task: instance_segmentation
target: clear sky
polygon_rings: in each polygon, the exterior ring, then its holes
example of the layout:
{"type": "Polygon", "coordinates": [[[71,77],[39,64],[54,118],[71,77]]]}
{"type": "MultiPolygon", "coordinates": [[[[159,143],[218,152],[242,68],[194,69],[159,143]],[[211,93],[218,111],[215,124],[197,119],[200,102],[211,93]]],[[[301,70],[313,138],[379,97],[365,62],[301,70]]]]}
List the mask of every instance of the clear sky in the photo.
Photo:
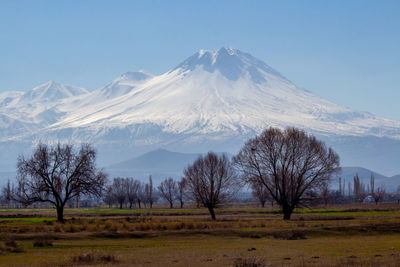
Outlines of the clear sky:
{"type": "Polygon", "coordinates": [[[39,84],[51,80],[83,87],[92,90],[102,87],[124,72],[143,69],[154,74],[160,74],[179,64],[183,60],[200,49],[218,49],[223,46],[236,48],[249,53],[270,65],[296,84],[332,101],[357,110],[361,110],[400,120],[400,1],[337,0],[333,1],[309,0],[277,1],[217,1],[172,1],[72,0],[66,1],[48,0],[0,0],[0,91],[13,90],[28,90],[39,84]]]}

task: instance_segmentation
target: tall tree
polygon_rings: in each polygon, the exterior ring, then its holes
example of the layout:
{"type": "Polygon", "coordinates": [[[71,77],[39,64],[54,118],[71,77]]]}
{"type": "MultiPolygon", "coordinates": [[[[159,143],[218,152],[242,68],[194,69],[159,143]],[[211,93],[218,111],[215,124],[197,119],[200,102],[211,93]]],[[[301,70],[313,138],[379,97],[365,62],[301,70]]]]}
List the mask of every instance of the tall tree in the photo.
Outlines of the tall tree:
{"type": "Polygon", "coordinates": [[[177,191],[176,198],[179,202],[180,204],[180,208],[183,208],[185,199],[185,191],[187,184],[187,182],[185,178],[183,177],[179,182],[178,180],[177,187],[177,191]]]}
{"type": "Polygon", "coordinates": [[[323,142],[317,140],[314,136],[307,134],[305,131],[294,128],[289,128],[282,130],[275,128],[269,128],[254,138],[248,140],[244,146],[234,158],[235,165],[242,174],[243,179],[248,182],[257,182],[263,184],[273,198],[281,207],[285,220],[290,220],[293,210],[297,207],[311,200],[322,185],[329,180],[331,175],[337,171],[339,166],[339,157],[331,148],[327,149],[323,142]]]}
{"type": "Polygon", "coordinates": [[[124,178],[118,177],[113,179],[112,188],[112,193],[113,197],[118,204],[119,204],[119,208],[122,209],[125,202],[127,198],[126,193],[126,181],[124,178]]]}
{"type": "Polygon", "coordinates": [[[103,199],[104,203],[106,203],[111,209],[111,207],[115,201],[115,199],[113,193],[113,189],[112,185],[107,185],[104,191],[103,199]]]}
{"type": "Polygon", "coordinates": [[[177,186],[175,181],[171,178],[166,178],[165,180],[161,182],[158,188],[159,191],[162,198],[164,198],[169,204],[171,209],[172,207],[173,209],[173,203],[176,197],[177,191],[177,186]]]}
{"type": "Polygon", "coordinates": [[[149,182],[145,185],[145,192],[147,201],[149,204],[150,208],[152,208],[154,203],[156,202],[157,197],[154,191],[153,180],[152,181],[152,177],[150,174],[149,178],[149,182]]]}
{"type": "Polygon", "coordinates": [[[125,178],[125,188],[127,201],[129,202],[129,207],[131,210],[134,204],[137,200],[138,196],[138,191],[140,187],[140,181],[136,180],[132,178],[125,178]]]}
{"type": "Polygon", "coordinates": [[[43,144],[39,144],[31,157],[27,158],[19,156],[17,166],[18,171],[17,173],[18,191],[17,200],[25,205],[28,205],[37,202],[47,202],[52,204],[56,207],[57,213],[57,219],[60,223],[64,221],[63,213],[65,205],[68,201],[80,194],[85,195],[100,195],[107,178],[105,173],[101,170],[97,169],[95,164],[96,156],[95,150],[88,144],[83,144],[79,151],[75,151],[72,145],[61,145],[60,143],[55,146],[50,146],[43,144]]]}
{"type": "Polygon", "coordinates": [[[200,203],[209,210],[212,220],[216,220],[215,211],[216,207],[232,198],[234,194],[238,190],[237,175],[230,161],[226,155],[220,156],[210,151],[206,156],[201,156],[184,170],[184,176],[187,181],[188,190],[191,194],[193,199],[200,203]]]}
{"type": "Polygon", "coordinates": [[[270,196],[268,191],[263,184],[260,183],[256,181],[252,181],[250,185],[252,190],[252,194],[254,198],[258,201],[261,206],[261,207],[265,207],[265,204],[268,199],[269,201],[270,196]]]}

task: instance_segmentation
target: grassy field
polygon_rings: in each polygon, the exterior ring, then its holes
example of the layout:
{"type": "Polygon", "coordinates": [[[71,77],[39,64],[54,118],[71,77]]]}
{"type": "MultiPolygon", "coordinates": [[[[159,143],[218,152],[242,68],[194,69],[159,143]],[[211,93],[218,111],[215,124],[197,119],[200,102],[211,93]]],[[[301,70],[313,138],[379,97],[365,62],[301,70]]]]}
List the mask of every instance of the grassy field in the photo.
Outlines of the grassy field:
{"type": "Polygon", "coordinates": [[[350,205],[320,207],[296,210],[292,221],[283,221],[277,209],[246,206],[227,207],[217,210],[217,221],[211,221],[206,209],[166,209],[162,208],[133,210],[125,209],[66,209],[66,224],[60,224],[55,221],[55,212],[51,209],[42,209],[0,210],[0,266],[85,266],[89,265],[112,266],[288,266],[400,266],[400,206],[396,204],[358,204],[350,205]]]}

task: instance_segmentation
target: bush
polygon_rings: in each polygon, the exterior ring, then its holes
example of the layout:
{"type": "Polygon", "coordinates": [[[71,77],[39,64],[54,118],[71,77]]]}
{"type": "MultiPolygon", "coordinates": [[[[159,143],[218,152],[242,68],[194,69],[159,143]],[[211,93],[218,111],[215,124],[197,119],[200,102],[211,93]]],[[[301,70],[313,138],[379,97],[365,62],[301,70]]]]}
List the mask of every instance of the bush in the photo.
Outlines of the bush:
{"type": "Polygon", "coordinates": [[[233,266],[238,267],[265,267],[267,266],[264,260],[254,257],[250,257],[252,258],[242,258],[236,259],[233,266]]]}
{"type": "Polygon", "coordinates": [[[111,220],[106,220],[108,221],[105,221],[104,229],[112,232],[117,232],[119,227],[119,224],[118,223],[111,220]]]}
{"type": "Polygon", "coordinates": [[[62,230],[62,225],[60,223],[56,222],[54,225],[54,232],[61,232],[62,230]]]}
{"type": "Polygon", "coordinates": [[[25,252],[25,250],[19,247],[17,243],[15,242],[17,241],[11,240],[6,242],[5,243],[6,248],[4,248],[4,251],[15,253],[20,253],[25,252]]]}
{"type": "Polygon", "coordinates": [[[76,255],[72,259],[74,263],[88,264],[99,263],[114,263],[118,262],[115,256],[110,254],[97,253],[91,252],[83,252],[82,254],[76,255]]]}
{"type": "Polygon", "coordinates": [[[33,242],[33,246],[36,247],[46,247],[53,246],[52,241],[48,240],[36,240],[33,242]]]}

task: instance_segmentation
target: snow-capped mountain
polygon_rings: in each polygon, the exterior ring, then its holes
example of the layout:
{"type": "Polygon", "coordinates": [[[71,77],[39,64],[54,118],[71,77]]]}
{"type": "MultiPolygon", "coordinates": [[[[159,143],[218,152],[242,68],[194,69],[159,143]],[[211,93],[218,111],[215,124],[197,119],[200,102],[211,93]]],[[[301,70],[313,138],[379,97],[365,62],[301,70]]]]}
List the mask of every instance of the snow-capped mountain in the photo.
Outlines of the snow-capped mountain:
{"type": "Polygon", "coordinates": [[[161,75],[154,76],[144,72],[127,72],[104,87],[89,93],[83,89],[61,85],[44,84],[24,94],[14,93],[4,97],[0,94],[0,120],[18,121],[33,123],[28,125],[29,131],[19,135],[0,132],[1,147],[6,147],[7,141],[32,143],[32,140],[73,142],[71,143],[92,142],[99,150],[99,155],[107,165],[159,148],[166,148],[174,151],[195,153],[210,150],[223,151],[234,153],[242,146],[245,140],[257,134],[267,127],[281,127],[294,126],[310,131],[336,148],[346,164],[372,167],[371,162],[381,167],[375,169],[395,173],[399,170],[395,157],[400,158],[400,121],[385,119],[366,112],[359,112],[337,105],[295,85],[274,69],[249,54],[233,49],[222,48],[217,51],[202,50],[190,57],[173,69],[161,75]],[[374,154],[382,149],[392,156],[384,162],[381,155],[374,154]],[[357,162],[360,158],[365,162],[357,162]],[[28,119],[23,121],[25,115],[28,119]]]}

